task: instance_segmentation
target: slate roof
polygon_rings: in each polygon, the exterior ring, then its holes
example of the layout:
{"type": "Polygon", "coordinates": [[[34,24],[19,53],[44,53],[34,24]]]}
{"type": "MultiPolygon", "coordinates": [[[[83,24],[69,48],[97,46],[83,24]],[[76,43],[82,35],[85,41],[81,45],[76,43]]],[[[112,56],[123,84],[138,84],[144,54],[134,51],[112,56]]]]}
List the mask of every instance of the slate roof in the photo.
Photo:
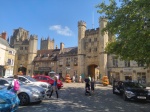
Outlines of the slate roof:
{"type": "Polygon", "coordinates": [[[52,61],[57,61],[57,58],[60,52],[60,49],[52,49],[50,50],[39,50],[37,51],[37,55],[34,59],[34,61],[49,61],[47,60],[52,61]]]}
{"type": "Polygon", "coordinates": [[[71,47],[69,48],[65,48],[63,49],[63,53],[59,54],[62,56],[73,55],[77,55],[78,47],[71,47]]]}
{"type": "Polygon", "coordinates": [[[2,38],[0,38],[0,43],[6,46],[6,47],[10,47],[10,46],[7,40],[6,40],[2,38]]]}

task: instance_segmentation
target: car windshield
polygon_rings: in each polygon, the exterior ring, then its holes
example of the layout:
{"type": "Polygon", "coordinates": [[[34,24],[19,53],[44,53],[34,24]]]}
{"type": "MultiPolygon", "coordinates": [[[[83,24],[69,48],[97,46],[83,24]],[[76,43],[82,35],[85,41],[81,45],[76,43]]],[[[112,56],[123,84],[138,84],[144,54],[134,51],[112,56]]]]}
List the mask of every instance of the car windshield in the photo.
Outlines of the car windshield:
{"type": "Polygon", "coordinates": [[[29,76],[25,76],[26,78],[32,82],[37,82],[35,79],[29,76]]]}
{"type": "Polygon", "coordinates": [[[125,87],[138,88],[143,88],[143,86],[136,82],[127,82],[123,84],[125,85],[125,87]]]}

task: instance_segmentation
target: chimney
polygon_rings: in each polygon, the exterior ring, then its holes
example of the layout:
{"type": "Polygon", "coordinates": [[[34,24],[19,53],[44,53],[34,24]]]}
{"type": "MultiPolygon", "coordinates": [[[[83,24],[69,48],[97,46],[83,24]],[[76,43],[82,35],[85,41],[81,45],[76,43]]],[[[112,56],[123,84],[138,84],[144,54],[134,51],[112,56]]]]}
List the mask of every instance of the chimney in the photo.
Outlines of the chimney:
{"type": "Polygon", "coordinates": [[[64,48],[64,43],[60,43],[60,51],[62,52],[64,48]]]}
{"type": "Polygon", "coordinates": [[[2,32],[1,37],[1,39],[2,37],[5,41],[7,37],[6,38],[7,34],[6,32],[2,32]]]}

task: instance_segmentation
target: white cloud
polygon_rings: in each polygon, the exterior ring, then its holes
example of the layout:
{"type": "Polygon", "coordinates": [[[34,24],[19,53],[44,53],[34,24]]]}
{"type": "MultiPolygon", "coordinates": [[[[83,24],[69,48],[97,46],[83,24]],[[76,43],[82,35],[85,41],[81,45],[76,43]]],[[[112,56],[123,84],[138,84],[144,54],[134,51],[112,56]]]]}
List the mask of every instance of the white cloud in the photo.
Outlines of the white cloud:
{"type": "Polygon", "coordinates": [[[73,33],[70,29],[69,27],[65,26],[64,28],[60,25],[53,25],[52,27],[51,25],[49,29],[52,30],[56,31],[58,34],[66,36],[72,36],[73,34],[73,33]]]}

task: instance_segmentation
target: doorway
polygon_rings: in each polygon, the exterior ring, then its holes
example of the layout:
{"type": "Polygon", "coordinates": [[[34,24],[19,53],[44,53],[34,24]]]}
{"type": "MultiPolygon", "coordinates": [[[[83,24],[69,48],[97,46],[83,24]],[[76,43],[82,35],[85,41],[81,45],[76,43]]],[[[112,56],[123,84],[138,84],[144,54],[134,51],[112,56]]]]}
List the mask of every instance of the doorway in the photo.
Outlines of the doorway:
{"type": "Polygon", "coordinates": [[[90,77],[95,79],[97,74],[95,73],[100,73],[96,71],[96,68],[99,66],[92,64],[94,65],[89,65],[88,68],[88,76],[90,76],[90,77]]]}

